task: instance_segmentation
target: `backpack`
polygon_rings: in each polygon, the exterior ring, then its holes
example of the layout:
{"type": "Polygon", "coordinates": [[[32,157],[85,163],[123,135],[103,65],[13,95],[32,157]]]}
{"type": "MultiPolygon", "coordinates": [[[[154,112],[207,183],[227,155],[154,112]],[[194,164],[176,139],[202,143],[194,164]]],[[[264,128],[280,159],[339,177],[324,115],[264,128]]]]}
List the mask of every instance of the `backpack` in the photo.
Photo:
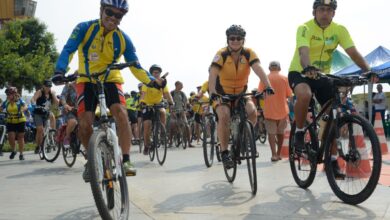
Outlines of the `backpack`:
{"type": "MultiPolygon", "coordinates": [[[[184,101],[186,97],[184,93],[185,92],[180,91],[180,94],[183,101],[184,101]]],[[[171,95],[173,98],[174,94],[175,90],[174,92],[174,89],[172,92],[171,90],[171,95]]]]}

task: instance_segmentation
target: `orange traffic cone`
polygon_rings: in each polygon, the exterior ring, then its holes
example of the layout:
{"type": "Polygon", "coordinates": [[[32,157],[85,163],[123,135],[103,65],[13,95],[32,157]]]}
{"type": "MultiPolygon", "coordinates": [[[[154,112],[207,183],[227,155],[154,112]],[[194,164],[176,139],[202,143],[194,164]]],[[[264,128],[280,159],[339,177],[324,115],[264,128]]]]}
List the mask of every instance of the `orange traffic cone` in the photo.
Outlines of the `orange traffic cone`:
{"type": "Polygon", "coordinates": [[[354,124],[353,129],[354,139],[356,147],[360,154],[360,158],[361,159],[356,162],[350,162],[346,163],[342,160],[338,160],[340,168],[342,171],[345,167],[345,171],[348,177],[355,177],[364,178],[369,177],[371,173],[371,168],[369,158],[369,149],[367,149],[363,132],[362,127],[354,124]],[[341,162],[345,164],[343,164],[339,163],[341,162]]]}
{"type": "Polygon", "coordinates": [[[282,146],[280,156],[283,158],[288,158],[289,152],[289,145],[290,133],[291,129],[290,122],[287,122],[287,126],[284,132],[284,137],[282,146]]]}
{"type": "Polygon", "coordinates": [[[388,148],[386,138],[385,136],[383,127],[381,114],[378,111],[375,115],[375,121],[374,126],[375,132],[377,135],[380,142],[382,155],[387,154],[388,152],[388,148]]]}

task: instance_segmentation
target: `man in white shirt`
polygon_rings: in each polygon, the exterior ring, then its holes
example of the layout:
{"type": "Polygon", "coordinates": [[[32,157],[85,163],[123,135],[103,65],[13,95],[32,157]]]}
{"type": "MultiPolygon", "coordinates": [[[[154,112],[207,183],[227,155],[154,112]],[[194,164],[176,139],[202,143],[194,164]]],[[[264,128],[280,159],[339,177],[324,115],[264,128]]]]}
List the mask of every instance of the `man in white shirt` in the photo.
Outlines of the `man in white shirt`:
{"type": "Polygon", "coordinates": [[[373,99],[373,101],[375,108],[375,113],[378,112],[381,114],[383,126],[384,128],[385,114],[387,102],[385,94],[382,92],[383,88],[381,84],[378,84],[377,87],[376,86],[378,92],[375,95],[373,99]]]}

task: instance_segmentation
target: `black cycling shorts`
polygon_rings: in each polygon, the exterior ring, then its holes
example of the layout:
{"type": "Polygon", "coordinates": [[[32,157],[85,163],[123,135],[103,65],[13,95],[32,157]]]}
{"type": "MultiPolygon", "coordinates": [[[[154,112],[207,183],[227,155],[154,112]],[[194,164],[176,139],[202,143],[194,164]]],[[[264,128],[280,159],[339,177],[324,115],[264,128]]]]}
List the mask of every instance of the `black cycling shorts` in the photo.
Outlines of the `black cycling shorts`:
{"type": "Polygon", "coordinates": [[[195,113],[195,121],[200,124],[201,124],[201,117],[203,116],[199,115],[201,114],[195,113]]]}
{"type": "Polygon", "coordinates": [[[6,126],[7,133],[13,132],[16,133],[24,133],[25,131],[25,122],[21,122],[21,123],[14,124],[10,123],[7,123],[6,126]]]}
{"type": "Polygon", "coordinates": [[[131,122],[131,124],[136,124],[137,122],[137,111],[133,110],[127,109],[128,114],[129,122],[131,122]]]}
{"type": "Polygon", "coordinates": [[[313,94],[314,94],[318,102],[319,102],[321,106],[324,104],[329,100],[333,98],[334,94],[334,89],[328,78],[321,78],[316,80],[307,78],[302,76],[300,72],[291,71],[293,72],[289,72],[288,77],[290,87],[291,87],[293,91],[295,87],[296,86],[301,83],[305,83],[309,85],[313,94]]]}

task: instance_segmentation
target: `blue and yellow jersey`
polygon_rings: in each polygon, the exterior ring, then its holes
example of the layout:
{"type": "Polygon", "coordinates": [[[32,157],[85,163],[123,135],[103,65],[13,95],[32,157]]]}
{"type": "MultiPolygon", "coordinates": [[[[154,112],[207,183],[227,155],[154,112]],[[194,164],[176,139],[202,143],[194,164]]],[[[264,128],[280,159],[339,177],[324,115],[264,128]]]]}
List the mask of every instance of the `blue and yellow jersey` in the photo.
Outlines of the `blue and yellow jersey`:
{"type": "Polygon", "coordinates": [[[293,59],[290,65],[289,71],[301,72],[303,69],[300,62],[299,48],[304,47],[309,47],[310,64],[318,68],[325,73],[329,73],[331,68],[332,60],[332,54],[339,44],[344,50],[350,48],[354,46],[354,43],[349,33],[345,27],[336,23],[332,22],[329,26],[324,29],[318,26],[318,25],[314,19],[313,19],[298,27],[296,39],[296,47],[293,59]]]}
{"type": "MultiPolygon", "coordinates": [[[[138,62],[137,66],[129,68],[137,79],[146,84],[155,78],[152,76],[140,66],[135,52],[135,48],[130,38],[122,31],[118,28],[104,35],[104,28],[102,25],[100,20],[92,20],[94,21],[82,22],[76,26],[63,49],[56,64],[56,70],[65,73],[70,62],[73,56],[74,52],[78,51],[79,64],[78,75],[88,75],[104,71],[110,64],[118,62],[122,54],[124,57],[126,62],[138,62]]],[[[123,83],[124,81],[119,70],[112,70],[109,75],[106,81],[107,82],[123,83]]],[[[88,78],[83,77],[78,78],[77,82],[89,82],[88,78]]]]}
{"type": "Polygon", "coordinates": [[[6,123],[12,124],[16,124],[24,122],[26,122],[26,118],[22,110],[22,109],[25,105],[25,102],[21,99],[17,100],[19,101],[14,102],[4,101],[1,106],[2,109],[6,111],[7,115],[6,123]]]}

